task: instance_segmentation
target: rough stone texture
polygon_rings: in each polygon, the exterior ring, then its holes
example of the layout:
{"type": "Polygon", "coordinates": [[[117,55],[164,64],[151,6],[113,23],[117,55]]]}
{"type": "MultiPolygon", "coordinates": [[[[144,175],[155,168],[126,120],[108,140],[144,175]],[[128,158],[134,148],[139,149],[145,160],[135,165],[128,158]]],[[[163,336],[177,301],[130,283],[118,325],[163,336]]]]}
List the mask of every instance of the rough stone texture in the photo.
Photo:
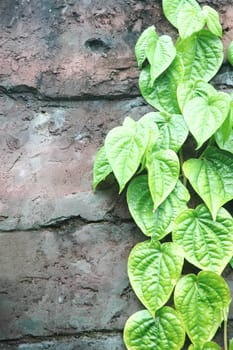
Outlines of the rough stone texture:
{"type": "MultiPolygon", "coordinates": [[[[161,0],[11,0],[0,2],[0,258],[0,350],[124,350],[122,335],[123,326],[128,316],[142,307],[130,289],[126,272],[127,258],[131,247],[143,238],[131,221],[125,202],[124,195],[117,196],[117,186],[106,185],[94,194],[91,187],[93,162],[96,152],[108,130],[122,122],[126,116],[130,115],[137,119],[151,109],[139,96],[137,81],[139,74],[133,52],[136,39],[145,28],[154,23],[159,33],[169,33],[175,40],[176,32],[164,19],[161,10],[161,0]]],[[[233,39],[233,0],[210,0],[199,3],[212,5],[220,11],[224,32],[224,48],[233,39]]],[[[232,71],[226,63],[213,82],[220,89],[233,89],[232,71]]],[[[232,271],[225,271],[233,295],[232,271]]],[[[233,320],[233,305],[229,316],[233,320]]]]}
{"type": "Polygon", "coordinates": [[[15,101],[8,97],[1,97],[0,102],[1,109],[0,122],[0,146],[2,151],[0,173],[0,230],[26,230],[46,226],[78,216],[89,221],[96,221],[108,219],[113,215],[128,218],[129,216],[121,204],[121,197],[109,195],[109,190],[99,192],[94,194],[91,186],[93,161],[98,148],[103,141],[106,131],[117,125],[128,115],[138,117],[149,110],[140,97],[133,100],[113,101],[90,101],[76,102],[73,106],[69,104],[61,107],[31,105],[22,101],[15,101]]]}

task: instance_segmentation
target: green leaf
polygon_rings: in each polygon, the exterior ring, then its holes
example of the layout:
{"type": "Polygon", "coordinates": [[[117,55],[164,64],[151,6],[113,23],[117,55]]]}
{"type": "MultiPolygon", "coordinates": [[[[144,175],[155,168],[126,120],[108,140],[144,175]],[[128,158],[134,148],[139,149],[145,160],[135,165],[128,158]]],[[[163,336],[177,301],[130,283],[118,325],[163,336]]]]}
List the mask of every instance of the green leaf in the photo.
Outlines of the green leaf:
{"type": "Polygon", "coordinates": [[[216,343],[212,341],[210,342],[208,342],[204,344],[204,345],[200,347],[201,346],[194,346],[193,344],[189,346],[188,350],[221,350],[221,347],[216,343]]]}
{"type": "Polygon", "coordinates": [[[144,31],[140,36],[135,46],[135,53],[139,69],[140,68],[141,69],[144,62],[147,57],[146,54],[146,49],[150,46],[157,42],[158,38],[159,38],[155,30],[155,26],[151,26],[145,30],[144,31]]]}
{"type": "Polygon", "coordinates": [[[127,322],[125,326],[124,333],[124,341],[126,346],[128,350],[147,350],[151,349],[168,350],[179,350],[184,346],[185,335],[183,327],[179,317],[176,311],[169,307],[165,307],[157,311],[155,318],[153,318],[147,310],[142,310],[137,312],[130,317],[127,322]]]}
{"type": "Polygon", "coordinates": [[[233,183],[232,179],[233,167],[233,157],[231,154],[221,151],[214,147],[208,147],[201,159],[190,159],[183,164],[183,169],[186,176],[194,189],[206,204],[212,214],[214,221],[220,207],[233,198],[233,183]]]}
{"type": "Polygon", "coordinates": [[[197,148],[200,148],[203,144],[206,141],[218,130],[223,123],[226,118],[227,118],[230,106],[230,100],[228,95],[222,92],[220,92],[208,97],[195,97],[187,102],[184,107],[183,112],[184,118],[188,126],[190,131],[196,140],[197,142],[197,148]]]}
{"type": "Polygon", "coordinates": [[[201,30],[200,32],[196,33],[191,36],[187,38],[182,40],[178,40],[176,47],[178,55],[182,58],[184,67],[184,81],[200,80],[201,79],[207,82],[214,77],[221,66],[223,59],[223,46],[221,40],[213,34],[207,30],[201,30]]]}
{"type": "Polygon", "coordinates": [[[222,37],[222,27],[220,23],[219,16],[218,12],[209,6],[203,6],[203,10],[202,8],[204,18],[209,30],[215,35],[221,37],[222,37]]]}
{"type": "Polygon", "coordinates": [[[154,81],[168,68],[174,59],[176,55],[176,49],[173,44],[172,40],[169,36],[165,35],[164,35],[160,37],[159,36],[158,40],[146,48],[146,57],[147,57],[150,64],[150,68],[151,86],[153,86],[154,81]]]}
{"type": "Polygon", "coordinates": [[[177,57],[176,57],[166,71],[159,76],[156,80],[153,86],[151,86],[150,66],[149,65],[143,69],[140,75],[139,82],[139,87],[143,97],[150,104],[155,108],[160,111],[164,111],[173,114],[179,114],[180,112],[177,100],[176,93],[178,83],[182,80],[183,72],[183,66],[181,60],[177,57]]]}
{"type": "Polygon", "coordinates": [[[233,257],[232,257],[229,263],[232,268],[233,268],[233,257]]]}
{"type": "Polygon", "coordinates": [[[221,347],[216,343],[212,341],[210,342],[205,343],[202,349],[203,350],[221,350],[221,347]]]}
{"type": "Polygon", "coordinates": [[[188,81],[182,82],[178,85],[177,90],[177,96],[180,109],[183,111],[185,104],[190,100],[191,100],[196,97],[204,97],[208,98],[213,95],[217,93],[217,92],[212,85],[201,80],[196,80],[198,81],[188,81]]]}
{"type": "Polygon", "coordinates": [[[215,134],[215,140],[220,149],[225,150],[231,153],[233,153],[233,127],[232,129],[233,123],[233,106],[231,102],[231,108],[227,118],[226,118],[224,122],[215,134]]]}
{"type": "Polygon", "coordinates": [[[133,128],[133,122],[129,128],[129,120],[126,123],[127,125],[120,126],[113,129],[109,132],[105,140],[105,148],[108,159],[114,174],[119,184],[120,192],[124,189],[125,185],[138,169],[140,163],[148,143],[149,138],[149,134],[148,129],[143,128],[141,124],[135,122],[133,128]]]}
{"type": "Polygon", "coordinates": [[[178,19],[179,13],[183,8],[185,4],[188,4],[192,6],[196,11],[200,11],[201,9],[199,5],[196,0],[163,0],[162,2],[164,14],[170,23],[177,28],[178,28],[178,19]]]}
{"type": "Polygon", "coordinates": [[[194,33],[199,32],[204,27],[205,23],[201,10],[199,7],[195,7],[193,6],[189,3],[185,3],[180,9],[179,14],[178,12],[177,24],[179,33],[181,38],[184,39],[190,36],[194,33]]]}
{"type": "Polygon", "coordinates": [[[187,209],[187,202],[191,199],[187,190],[179,180],[174,189],[161,205],[153,213],[153,200],[152,200],[149,188],[147,175],[142,175],[132,180],[127,189],[127,201],[130,213],[138,226],[146,236],[153,236],[154,239],[160,239],[162,238],[172,231],[175,218],[184,210],[187,209]]]}
{"type": "Polygon", "coordinates": [[[229,348],[229,350],[233,350],[233,337],[230,341],[229,348]]]}
{"type": "Polygon", "coordinates": [[[128,262],[128,274],[130,282],[137,296],[154,318],[154,316],[156,311],[162,307],[168,300],[176,283],[180,277],[183,265],[183,260],[182,251],[179,255],[180,250],[179,246],[171,242],[162,244],[155,240],[147,241],[137,244],[133,249],[130,254],[128,262]]]}
{"type": "Polygon", "coordinates": [[[112,172],[112,169],[107,158],[107,157],[104,146],[103,148],[102,146],[97,153],[96,156],[94,164],[93,177],[93,187],[94,191],[95,191],[99,183],[106,179],[108,175],[112,172]]]}
{"type": "Polygon", "coordinates": [[[158,113],[152,112],[147,114],[140,119],[142,123],[146,122],[149,120],[153,122],[154,124],[158,126],[159,130],[159,136],[156,141],[157,149],[170,149],[176,152],[178,152],[181,147],[185,141],[188,135],[188,129],[182,115],[178,115],[174,114],[173,115],[162,112],[158,113]]]}
{"type": "Polygon", "coordinates": [[[233,66],[233,42],[232,40],[227,49],[227,58],[230,64],[233,66]]]}
{"type": "Polygon", "coordinates": [[[194,345],[202,347],[204,344],[212,339],[221,323],[224,317],[223,316],[228,309],[231,298],[229,287],[223,278],[212,272],[201,271],[198,275],[190,274],[185,276],[180,279],[176,286],[174,296],[175,307],[180,314],[184,323],[188,336],[194,345]]]}
{"type": "Polygon", "coordinates": [[[154,210],[167,198],[174,188],[177,182],[179,175],[179,160],[175,152],[171,150],[165,150],[157,151],[150,150],[152,151],[147,153],[146,165],[148,170],[148,180],[150,191],[154,205],[154,210]]]}
{"type": "Polygon", "coordinates": [[[233,254],[233,220],[230,214],[226,210],[222,208],[219,210],[215,221],[213,221],[210,213],[204,204],[198,206],[195,210],[189,209],[182,212],[176,219],[173,234],[173,241],[180,245],[184,252],[184,256],[190,263],[203,270],[212,271],[220,275],[227,264],[228,264],[233,254]]]}

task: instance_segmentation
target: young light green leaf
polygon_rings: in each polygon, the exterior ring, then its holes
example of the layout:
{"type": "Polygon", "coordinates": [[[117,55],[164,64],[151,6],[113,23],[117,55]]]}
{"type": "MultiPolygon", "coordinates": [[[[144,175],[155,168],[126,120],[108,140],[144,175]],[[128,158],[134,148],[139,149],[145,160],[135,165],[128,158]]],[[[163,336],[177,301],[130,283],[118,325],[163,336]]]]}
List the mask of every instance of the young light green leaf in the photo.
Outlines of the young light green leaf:
{"type": "Polygon", "coordinates": [[[199,32],[192,35],[192,36],[182,40],[178,40],[176,47],[177,53],[182,59],[184,67],[184,81],[200,80],[201,79],[207,82],[216,74],[220,67],[223,61],[223,46],[221,40],[216,36],[207,30],[204,29],[199,32]]]}
{"type": "Polygon", "coordinates": [[[212,214],[214,221],[220,207],[233,198],[233,184],[232,180],[233,166],[233,157],[231,154],[221,151],[214,147],[208,147],[201,159],[188,159],[183,165],[183,169],[185,174],[194,189],[206,204],[212,214]]]}
{"type": "Polygon", "coordinates": [[[220,149],[225,150],[231,153],[233,153],[233,105],[231,102],[231,106],[230,111],[227,118],[226,118],[224,122],[215,134],[215,140],[220,149]]]}
{"type": "Polygon", "coordinates": [[[180,166],[179,165],[179,160],[175,152],[171,150],[167,150],[155,151],[151,150],[151,151],[147,153],[146,165],[148,170],[148,180],[150,191],[154,205],[154,210],[156,210],[161,203],[167,198],[174,188],[177,182],[179,175],[180,166]]]}
{"type": "Polygon", "coordinates": [[[142,310],[137,312],[130,317],[127,321],[124,331],[124,341],[126,346],[128,350],[147,350],[151,349],[168,350],[179,350],[183,347],[185,339],[185,333],[181,322],[179,316],[175,310],[170,307],[164,307],[157,311],[155,318],[153,318],[147,310],[142,310]]]}
{"type": "Polygon", "coordinates": [[[205,23],[205,21],[201,10],[199,7],[195,7],[191,4],[187,2],[181,7],[178,14],[177,23],[178,30],[181,38],[184,39],[190,36],[194,33],[199,32],[204,27],[205,23]]]}
{"type": "Polygon", "coordinates": [[[159,37],[157,41],[150,45],[146,47],[146,56],[150,64],[150,68],[151,86],[153,86],[154,82],[170,65],[174,59],[176,55],[176,49],[173,44],[172,39],[168,36],[166,35],[162,35],[164,36],[159,37]]]}
{"type": "Polygon", "coordinates": [[[210,342],[208,342],[204,344],[204,345],[200,347],[201,346],[194,346],[193,344],[189,346],[188,350],[221,350],[221,347],[216,343],[212,341],[210,342]]]}
{"type": "Polygon", "coordinates": [[[185,141],[188,135],[188,129],[182,115],[173,114],[173,115],[162,112],[160,113],[151,112],[142,117],[140,120],[143,123],[147,122],[148,120],[153,121],[154,124],[158,126],[159,130],[159,136],[156,141],[157,149],[170,149],[176,152],[178,152],[181,147],[185,141]]]}
{"type": "Polygon", "coordinates": [[[233,40],[229,45],[227,49],[227,58],[230,64],[233,66],[233,40]]]}
{"type": "Polygon", "coordinates": [[[153,200],[152,200],[149,188],[147,175],[141,175],[131,181],[127,190],[127,201],[130,213],[138,226],[146,236],[153,236],[153,239],[161,239],[172,231],[175,218],[184,210],[187,209],[187,202],[191,199],[187,190],[179,180],[174,189],[161,205],[153,213],[153,200]]]}
{"type": "Polygon", "coordinates": [[[219,210],[215,221],[213,221],[210,213],[204,204],[198,206],[195,210],[189,209],[182,212],[176,219],[173,232],[173,241],[177,243],[183,249],[185,258],[192,264],[203,270],[212,271],[220,275],[227,264],[228,264],[233,254],[233,220],[230,214],[225,209],[221,208],[219,210]]]}
{"type": "Polygon", "coordinates": [[[155,26],[151,26],[145,30],[144,31],[139,37],[135,46],[135,55],[137,60],[138,66],[141,70],[143,64],[147,57],[146,54],[146,49],[152,45],[153,46],[157,41],[159,37],[158,36],[155,30],[155,26]]]}
{"type": "Polygon", "coordinates": [[[223,315],[228,308],[231,298],[229,287],[223,278],[213,272],[201,271],[198,275],[190,274],[185,276],[180,279],[176,286],[174,296],[175,307],[180,314],[184,323],[188,335],[193,344],[202,348],[204,344],[212,339],[221,323],[223,319],[223,315]]]}
{"type": "Polygon", "coordinates": [[[124,120],[122,125],[125,127],[132,128],[132,129],[136,128],[136,121],[134,120],[130,117],[126,117],[124,120]]]}
{"type": "Polygon", "coordinates": [[[176,93],[178,83],[182,80],[183,74],[183,67],[182,62],[179,57],[176,57],[166,71],[159,76],[156,80],[153,86],[151,86],[150,66],[149,65],[143,69],[140,75],[139,82],[139,87],[142,94],[146,101],[159,111],[164,111],[173,114],[179,114],[180,112],[177,100],[176,93]]]}
{"type": "Polygon", "coordinates": [[[151,314],[154,317],[157,310],[161,308],[168,300],[176,283],[180,277],[183,265],[183,259],[182,252],[179,248],[179,246],[171,242],[162,244],[155,240],[150,241],[145,241],[136,245],[131,252],[128,261],[128,273],[130,282],[137,296],[151,314]]]}
{"type": "Polygon", "coordinates": [[[219,16],[218,12],[209,6],[203,6],[202,12],[203,10],[203,16],[207,25],[209,30],[215,35],[221,37],[222,37],[222,27],[220,23],[219,16]]]}
{"type": "Polygon", "coordinates": [[[106,179],[108,175],[112,172],[112,169],[109,163],[104,147],[101,147],[97,153],[96,156],[94,164],[93,175],[93,187],[94,191],[95,191],[99,183],[106,179]]]}
{"type": "Polygon", "coordinates": [[[148,129],[145,129],[141,124],[135,123],[135,127],[124,126],[120,126],[113,129],[109,132],[105,140],[105,149],[110,165],[117,180],[119,184],[120,190],[121,193],[126,184],[129,180],[134,174],[137,170],[141,161],[143,155],[147,146],[149,138],[149,134],[148,129]]]}
{"type": "Polygon", "coordinates": [[[197,149],[201,147],[205,141],[207,141],[221,126],[228,115],[230,107],[230,99],[228,95],[222,92],[219,92],[212,96],[208,97],[196,97],[187,102],[184,107],[183,112],[184,118],[188,126],[190,131],[196,140],[197,142],[197,149]]]}
{"type": "Polygon", "coordinates": [[[179,13],[186,4],[188,4],[193,7],[196,11],[200,11],[201,9],[197,1],[195,0],[163,0],[162,3],[163,7],[163,11],[166,17],[171,24],[177,28],[178,28],[178,19],[179,13]]]}
{"type": "Polygon", "coordinates": [[[229,350],[233,350],[233,337],[230,341],[229,346],[229,350]]]}
{"type": "Polygon", "coordinates": [[[196,97],[204,97],[208,98],[211,96],[215,95],[217,92],[213,86],[212,85],[201,80],[196,80],[198,81],[188,81],[182,82],[178,85],[177,90],[177,95],[179,106],[182,112],[186,103],[196,97]]]}

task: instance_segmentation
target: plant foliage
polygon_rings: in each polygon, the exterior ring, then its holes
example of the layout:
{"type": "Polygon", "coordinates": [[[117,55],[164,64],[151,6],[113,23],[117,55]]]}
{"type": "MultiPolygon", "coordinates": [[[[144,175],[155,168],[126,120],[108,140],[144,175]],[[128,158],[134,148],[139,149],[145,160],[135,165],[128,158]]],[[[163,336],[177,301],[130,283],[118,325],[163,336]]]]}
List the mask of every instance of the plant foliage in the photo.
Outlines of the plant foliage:
{"type": "MultiPolygon", "coordinates": [[[[231,298],[229,288],[221,274],[229,262],[233,267],[233,217],[222,206],[233,199],[233,99],[231,94],[217,91],[209,82],[219,70],[223,61],[222,29],[217,11],[208,6],[201,7],[196,0],[162,0],[164,14],[170,23],[177,28],[178,36],[176,43],[167,35],[160,36],[153,25],[143,32],[136,43],[135,53],[140,73],[139,87],[143,97],[156,111],[146,114],[136,121],[128,116],[121,126],[117,126],[107,134],[104,145],[97,154],[94,166],[93,189],[113,173],[119,185],[120,194],[125,188],[129,210],[135,222],[147,238],[144,242],[137,244],[130,253],[128,264],[128,274],[131,285],[145,309],[135,313],[126,323],[124,331],[124,340],[128,350],[147,350],[151,349],[168,350],[178,350],[183,348],[186,335],[190,340],[189,350],[219,350],[220,346],[211,340],[222,322],[226,322],[231,298]],[[198,273],[185,273],[183,268],[185,260],[193,265],[198,273]]],[[[233,64],[233,46],[231,43],[227,52],[229,62],[233,64]]],[[[225,338],[225,350],[229,347],[225,338]]],[[[229,349],[233,348],[231,340],[229,349]]]]}

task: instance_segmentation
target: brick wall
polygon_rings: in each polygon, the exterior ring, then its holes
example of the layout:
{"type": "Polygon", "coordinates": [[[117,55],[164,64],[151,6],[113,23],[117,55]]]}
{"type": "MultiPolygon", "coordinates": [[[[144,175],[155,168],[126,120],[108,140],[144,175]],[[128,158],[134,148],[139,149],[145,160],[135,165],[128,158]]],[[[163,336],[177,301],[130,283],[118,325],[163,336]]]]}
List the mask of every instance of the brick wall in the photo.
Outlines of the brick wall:
{"type": "MultiPolygon", "coordinates": [[[[154,23],[159,33],[176,34],[165,20],[161,12],[161,0],[7,0],[0,3],[0,240],[0,349],[7,350],[123,350],[122,330],[127,317],[141,307],[130,288],[126,272],[127,257],[133,245],[144,238],[131,220],[123,196],[118,197],[116,188],[106,188],[94,194],[92,190],[92,169],[94,157],[108,130],[117,125],[128,115],[139,117],[151,109],[140,96],[137,85],[138,71],[133,52],[136,39],[145,28],[154,23]]],[[[198,1],[215,6],[221,13],[225,46],[233,39],[233,0],[217,1],[198,1]]],[[[217,87],[223,89],[233,89],[233,73],[226,63],[214,81],[217,87]]],[[[226,270],[229,283],[233,289],[233,275],[226,270]]],[[[233,318],[233,309],[229,317],[233,318]]]]}

